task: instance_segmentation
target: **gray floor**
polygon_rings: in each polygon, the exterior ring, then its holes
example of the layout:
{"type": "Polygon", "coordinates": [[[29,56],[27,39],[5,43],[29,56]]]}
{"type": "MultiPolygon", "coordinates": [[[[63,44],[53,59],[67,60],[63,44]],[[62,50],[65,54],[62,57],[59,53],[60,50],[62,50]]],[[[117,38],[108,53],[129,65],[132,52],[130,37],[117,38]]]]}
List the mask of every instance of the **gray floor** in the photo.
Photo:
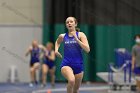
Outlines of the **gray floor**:
{"type": "MultiPolygon", "coordinates": [[[[66,93],[66,84],[64,83],[56,83],[55,88],[52,88],[50,84],[46,84],[48,85],[44,88],[41,88],[40,84],[36,85],[33,87],[28,87],[30,86],[26,83],[24,84],[18,83],[20,84],[12,84],[4,83],[0,83],[0,93],[47,93],[49,89],[51,92],[52,93],[66,93]]],[[[101,84],[97,83],[94,83],[90,84],[82,84],[82,86],[80,88],[80,93],[135,93],[131,91],[130,90],[118,91],[109,91],[109,86],[107,84],[99,83],[101,84]]]]}

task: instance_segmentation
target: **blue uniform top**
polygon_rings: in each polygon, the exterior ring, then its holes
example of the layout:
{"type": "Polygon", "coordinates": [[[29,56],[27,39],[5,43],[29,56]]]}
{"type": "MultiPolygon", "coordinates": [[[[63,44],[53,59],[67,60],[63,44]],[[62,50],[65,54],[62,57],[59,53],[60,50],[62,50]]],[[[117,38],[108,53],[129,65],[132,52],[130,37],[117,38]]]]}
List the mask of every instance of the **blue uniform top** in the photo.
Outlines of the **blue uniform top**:
{"type": "MultiPolygon", "coordinates": [[[[83,64],[83,62],[82,49],[78,43],[75,39],[73,35],[73,37],[69,37],[68,33],[66,33],[63,40],[64,46],[64,57],[63,62],[73,65],[74,64],[83,64]]],[[[78,36],[78,32],[76,32],[77,38],[78,36]]]]}
{"type": "Polygon", "coordinates": [[[39,62],[40,50],[40,48],[33,48],[31,52],[31,62],[39,62]]]}
{"type": "MultiPolygon", "coordinates": [[[[44,61],[47,62],[53,62],[51,63],[55,62],[53,61],[49,59],[48,60],[48,56],[47,58],[45,54],[44,56],[44,61]]],[[[51,51],[49,51],[48,54],[49,57],[51,55],[51,51]]]]}
{"type": "MultiPolygon", "coordinates": [[[[44,64],[45,64],[50,68],[48,69],[52,69],[55,65],[53,60],[51,60],[47,57],[46,56],[45,54],[44,56],[44,64]]],[[[51,51],[49,51],[48,53],[49,57],[51,55],[51,51]]]]}

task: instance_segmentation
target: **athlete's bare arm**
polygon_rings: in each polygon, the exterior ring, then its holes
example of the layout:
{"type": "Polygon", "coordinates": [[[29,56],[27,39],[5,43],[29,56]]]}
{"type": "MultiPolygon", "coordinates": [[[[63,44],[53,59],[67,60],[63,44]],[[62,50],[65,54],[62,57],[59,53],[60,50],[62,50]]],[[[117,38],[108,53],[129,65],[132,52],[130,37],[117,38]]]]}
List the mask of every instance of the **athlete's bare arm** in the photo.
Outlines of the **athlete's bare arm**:
{"type": "Polygon", "coordinates": [[[57,39],[55,43],[55,53],[58,57],[62,58],[62,55],[58,52],[60,45],[63,41],[64,35],[66,34],[60,34],[57,39]]]}
{"type": "Polygon", "coordinates": [[[55,60],[55,52],[53,51],[52,50],[50,55],[47,54],[49,53],[46,53],[46,55],[48,58],[49,59],[53,61],[55,60]]]}
{"type": "Polygon", "coordinates": [[[30,46],[27,50],[25,54],[25,56],[28,56],[30,53],[32,49],[32,46],[30,46]]]}

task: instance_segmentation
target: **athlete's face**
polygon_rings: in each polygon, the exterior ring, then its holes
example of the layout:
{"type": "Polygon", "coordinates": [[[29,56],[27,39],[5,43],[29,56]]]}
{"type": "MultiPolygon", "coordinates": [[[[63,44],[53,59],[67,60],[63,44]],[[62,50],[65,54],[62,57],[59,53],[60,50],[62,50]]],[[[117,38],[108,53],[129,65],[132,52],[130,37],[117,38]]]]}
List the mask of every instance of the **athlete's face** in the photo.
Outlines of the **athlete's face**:
{"type": "Polygon", "coordinates": [[[76,23],[74,18],[72,17],[68,17],[66,20],[66,26],[69,31],[75,30],[75,28],[77,25],[77,23],[76,23]]]}
{"type": "Polygon", "coordinates": [[[51,51],[52,49],[52,45],[53,44],[50,43],[46,44],[46,46],[47,50],[51,51]]]}
{"type": "Polygon", "coordinates": [[[37,47],[38,45],[38,43],[35,39],[32,43],[33,48],[34,47],[37,47]]]}

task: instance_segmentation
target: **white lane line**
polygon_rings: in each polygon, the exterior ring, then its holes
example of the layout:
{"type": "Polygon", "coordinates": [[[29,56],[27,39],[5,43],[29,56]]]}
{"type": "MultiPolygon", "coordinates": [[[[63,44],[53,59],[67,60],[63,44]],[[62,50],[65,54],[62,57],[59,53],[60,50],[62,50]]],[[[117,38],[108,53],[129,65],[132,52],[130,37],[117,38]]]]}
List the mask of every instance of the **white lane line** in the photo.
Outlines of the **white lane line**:
{"type": "MultiPolygon", "coordinates": [[[[103,86],[101,87],[84,87],[80,88],[80,91],[84,91],[97,90],[104,90],[109,89],[109,86],[103,86]]],[[[46,93],[48,91],[46,90],[51,90],[51,92],[55,92],[66,91],[66,88],[60,88],[56,89],[46,89],[33,91],[32,93],[46,93]]]]}

